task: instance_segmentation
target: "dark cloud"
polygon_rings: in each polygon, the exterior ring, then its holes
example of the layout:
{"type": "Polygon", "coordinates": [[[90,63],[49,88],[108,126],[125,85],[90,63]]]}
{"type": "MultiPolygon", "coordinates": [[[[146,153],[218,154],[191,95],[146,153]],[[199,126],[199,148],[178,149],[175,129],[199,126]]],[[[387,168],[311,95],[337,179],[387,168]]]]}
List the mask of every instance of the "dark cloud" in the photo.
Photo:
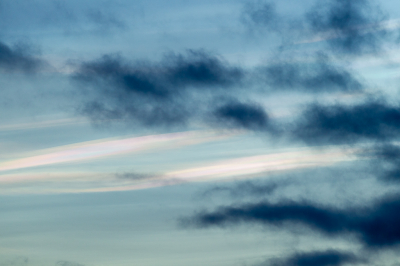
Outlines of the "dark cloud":
{"type": "Polygon", "coordinates": [[[352,106],[341,105],[323,106],[316,104],[309,107],[305,112],[293,132],[296,137],[301,139],[308,143],[315,144],[331,143],[335,144],[342,143],[351,143],[368,140],[379,141],[386,141],[396,139],[400,132],[400,108],[397,106],[393,106],[383,101],[377,101],[373,100],[360,104],[352,106]]]}
{"type": "Polygon", "coordinates": [[[327,56],[319,54],[316,61],[311,63],[309,62],[297,63],[292,61],[284,62],[279,62],[260,69],[260,73],[264,78],[266,82],[272,89],[277,91],[282,90],[289,90],[310,92],[314,93],[336,91],[352,92],[363,90],[363,84],[347,69],[337,66],[330,62],[327,56]]]}
{"type": "Polygon", "coordinates": [[[267,130],[270,125],[269,118],[267,114],[263,108],[255,104],[242,103],[238,102],[230,102],[218,108],[214,113],[218,121],[231,127],[236,127],[254,130],[261,130],[259,131],[267,130]]]}
{"type": "MultiPolygon", "coordinates": [[[[81,111],[96,121],[103,121],[122,120],[135,121],[146,126],[171,126],[182,125],[208,111],[209,105],[219,96],[229,93],[233,90],[238,88],[245,74],[241,68],[231,66],[222,59],[218,57],[203,51],[191,51],[184,54],[169,54],[160,62],[156,63],[145,61],[140,61],[129,63],[118,56],[104,56],[99,60],[82,64],[74,76],[75,80],[84,85],[86,89],[83,94],[88,99],[81,111]],[[93,90],[86,90],[89,86],[93,90]]],[[[265,126],[267,122],[267,115],[260,108],[242,104],[222,107],[216,111],[216,115],[238,126],[248,128],[265,126]],[[245,120],[252,117],[252,121],[245,120]]]]}
{"type": "Polygon", "coordinates": [[[308,266],[312,265],[319,266],[335,266],[346,265],[365,261],[360,259],[352,253],[348,252],[344,252],[336,250],[327,250],[325,251],[317,251],[302,253],[298,253],[291,256],[287,258],[281,259],[275,259],[265,263],[265,265],[276,266],[308,266]]]}
{"type": "Polygon", "coordinates": [[[253,224],[270,225],[281,227],[289,227],[295,224],[305,226],[329,236],[348,236],[349,233],[355,236],[368,247],[373,248],[389,247],[400,243],[400,229],[398,225],[400,222],[400,215],[398,211],[400,208],[400,196],[385,198],[369,208],[349,209],[341,209],[329,207],[307,202],[296,202],[290,201],[273,204],[274,203],[264,202],[241,205],[236,206],[222,207],[213,212],[202,212],[197,214],[193,217],[182,221],[183,225],[190,226],[204,227],[217,226],[230,226],[241,223],[253,224]]]}
{"type": "Polygon", "coordinates": [[[12,47],[0,41],[0,67],[3,71],[10,72],[21,71],[26,73],[30,73],[34,72],[38,70],[46,65],[45,61],[34,55],[32,47],[26,44],[22,44],[16,45],[12,47]]]}
{"type": "Polygon", "coordinates": [[[244,70],[238,67],[232,67],[221,59],[203,51],[199,51],[189,50],[186,56],[181,54],[174,54],[170,55],[165,58],[166,64],[167,79],[176,86],[197,86],[206,88],[212,88],[215,86],[227,86],[234,85],[242,79],[244,75],[244,70]]]}
{"type": "Polygon", "coordinates": [[[329,0],[318,3],[307,15],[306,19],[313,33],[318,34],[326,39],[330,46],[338,51],[350,54],[359,54],[367,52],[379,52],[382,48],[383,43],[387,34],[382,28],[379,28],[379,23],[383,21],[384,17],[378,6],[367,0],[329,0]]]}
{"type": "Polygon", "coordinates": [[[376,146],[366,151],[365,154],[361,154],[360,156],[366,156],[371,157],[377,161],[371,161],[374,168],[374,171],[378,177],[385,181],[396,181],[396,182],[400,181],[400,147],[394,144],[388,143],[377,145],[376,146]]]}

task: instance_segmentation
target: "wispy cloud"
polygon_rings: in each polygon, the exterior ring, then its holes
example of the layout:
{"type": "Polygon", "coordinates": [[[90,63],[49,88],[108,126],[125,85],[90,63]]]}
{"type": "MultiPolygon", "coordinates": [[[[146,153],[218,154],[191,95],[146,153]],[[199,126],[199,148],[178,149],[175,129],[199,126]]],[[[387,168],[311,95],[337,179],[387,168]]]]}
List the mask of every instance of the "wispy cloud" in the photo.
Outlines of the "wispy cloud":
{"type": "MultiPolygon", "coordinates": [[[[30,173],[6,174],[0,175],[0,184],[15,185],[15,191],[20,191],[22,187],[24,192],[30,191],[29,186],[35,187],[35,182],[42,181],[41,188],[30,193],[80,193],[121,191],[136,190],[173,185],[190,182],[218,181],[244,179],[268,176],[272,173],[333,165],[337,163],[359,159],[356,155],[357,149],[344,151],[337,147],[327,147],[324,149],[316,150],[305,148],[268,154],[230,159],[204,164],[198,167],[184,168],[178,165],[179,170],[145,174],[124,174],[88,172],[38,173],[34,172],[30,173]],[[44,182],[49,182],[50,186],[46,187],[44,182]],[[140,178],[126,178],[126,176],[132,176],[140,178]]],[[[162,141],[173,143],[173,147],[180,143],[182,145],[215,139],[217,136],[202,137],[198,139],[185,136],[176,141],[176,135],[163,135],[164,140],[157,139],[150,144],[142,139],[129,139],[132,145],[128,147],[125,142],[118,142],[122,146],[117,145],[112,141],[60,152],[48,154],[44,157],[31,157],[13,163],[9,168],[15,165],[21,165],[25,167],[29,164],[39,165],[42,158],[45,163],[67,162],[66,157],[71,161],[93,158],[142,149],[154,147],[160,147],[162,141]],[[104,149],[101,156],[98,152],[100,148],[108,148],[111,144],[112,149],[104,149]],[[80,151],[80,156],[75,152],[80,151]],[[120,148],[125,145],[124,149],[120,148]]],[[[9,189],[0,193],[11,193],[9,189]]]]}
{"type": "Polygon", "coordinates": [[[88,123],[86,119],[80,118],[63,118],[65,119],[43,120],[45,121],[26,123],[6,124],[0,126],[0,131],[4,131],[23,130],[30,129],[45,128],[50,127],[67,126],[71,126],[79,124],[83,124],[88,123]]]}
{"type": "Polygon", "coordinates": [[[74,162],[86,160],[132,152],[137,152],[154,148],[159,148],[163,145],[171,145],[174,147],[184,145],[190,145],[198,143],[216,140],[225,137],[232,135],[230,134],[226,135],[211,131],[191,131],[185,132],[145,136],[121,139],[106,139],[63,146],[47,150],[36,151],[41,154],[0,163],[0,172],[19,169],[61,163],[74,162]]]}
{"type": "Polygon", "coordinates": [[[278,171],[282,171],[329,165],[348,160],[353,160],[354,156],[348,151],[346,152],[337,148],[331,148],[329,149],[316,151],[311,149],[302,149],[295,151],[283,152],[264,155],[254,156],[228,160],[221,161],[205,166],[188,169],[172,172],[165,175],[169,177],[182,178],[189,180],[199,180],[233,178],[253,176],[257,176],[278,171]]]}

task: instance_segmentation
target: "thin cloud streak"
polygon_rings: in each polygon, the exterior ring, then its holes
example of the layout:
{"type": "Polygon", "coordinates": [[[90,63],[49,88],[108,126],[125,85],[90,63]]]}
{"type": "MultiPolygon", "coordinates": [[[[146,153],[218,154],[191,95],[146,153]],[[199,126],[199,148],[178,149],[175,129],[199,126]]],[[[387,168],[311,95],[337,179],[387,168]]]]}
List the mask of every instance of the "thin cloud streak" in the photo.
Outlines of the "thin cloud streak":
{"type": "Polygon", "coordinates": [[[261,174],[271,173],[277,171],[282,171],[291,170],[329,165],[344,161],[353,160],[357,158],[352,154],[355,150],[346,152],[337,147],[325,150],[317,151],[309,149],[303,149],[299,151],[294,151],[255,156],[241,158],[222,161],[206,166],[177,171],[166,174],[167,177],[171,177],[189,180],[201,180],[214,179],[235,178],[243,176],[255,175],[258,176],[261,174]]]}
{"type": "Polygon", "coordinates": [[[0,163],[0,172],[4,171],[15,170],[31,167],[41,166],[60,163],[75,162],[85,160],[94,159],[107,156],[119,155],[124,153],[137,152],[158,147],[165,144],[173,144],[174,147],[182,145],[191,145],[203,142],[213,141],[222,138],[227,137],[232,135],[223,134],[211,131],[191,131],[187,132],[173,133],[168,134],[152,135],[122,139],[106,139],[90,142],[86,142],[54,148],[46,151],[38,151],[42,154],[0,163]]]}
{"type": "Polygon", "coordinates": [[[84,124],[88,124],[88,122],[86,119],[78,118],[63,118],[65,119],[60,119],[48,120],[40,122],[25,123],[11,124],[4,125],[0,126],[0,132],[3,131],[8,131],[21,130],[32,129],[53,127],[68,126],[79,125],[84,124]]]}
{"type": "Polygon", "coordinates": [[[132,185],[75,190],[68,192],[107,192],[118,191],[137,190],[174,185],[190,182],[202,182],[213,181],[234,180],[261,177],[261,176],[271,174],[275,172],[297,170],[307,168],[328,166],[337,163],[359,159],[355,155],[356,149],[345,152],[338,147],[319,151],[302,149],[299,151],[286,152],[255,156],[246,157],[221,161],[209,165],[170,172],[158,177],[142,181],[132,185]]]}
{"type": "MultiPolygon", "coordinates": [[[[115,174],[97,173],[74,173],[62,174],[58,173],[34,174],[10,174],[0,176],[0,183],[11,185],[25,186],[25,182],[48,181],[58,185],[47,188],[41,185],[40,189],[31,193],[79,193],[108,192],[138,190],[167,186],[176,185],[188,182],[200,182],[234,180],[245,179],[266,176],[270,174],[282,171],[290,171],[308,168],[329,166],[342,162],[360,159],[357,155],[357,149],[353,149],[345,151],[337,147],[329,147],[323,150],[314,150],[307,148],[291,151],[225,160],[220,161],[198,167],[191,168],[152,175],[147,178],[142,178],[137,180],[133,180],[117,178],[115,174]],[[76,182],[80,184],[77,190],[76,182]],[[95,184],[92,180],[96,180],[95,184]],[[70,188],[71,184],[75,184],[70,188]]],[[[9,189],[1,193],[10,193],[9,189]]]]}

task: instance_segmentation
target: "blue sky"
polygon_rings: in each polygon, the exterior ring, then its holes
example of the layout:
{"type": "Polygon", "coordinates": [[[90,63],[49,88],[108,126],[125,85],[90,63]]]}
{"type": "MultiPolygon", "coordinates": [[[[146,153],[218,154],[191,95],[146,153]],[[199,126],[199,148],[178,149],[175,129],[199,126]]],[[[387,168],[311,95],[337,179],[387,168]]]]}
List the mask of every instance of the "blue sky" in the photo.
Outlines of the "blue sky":
{"type": "Polygon", "coordinates": [[[0,211],[0,266],[28,266],[187,265],[233,266],[247,265],[296,266],[386,265],[394,266],[399,264],[400,155],[399,138],[400,128],[399,77],[400,8],[397,1],[387,0],[177,1],[124,1],[0,0],[0,211]]]}

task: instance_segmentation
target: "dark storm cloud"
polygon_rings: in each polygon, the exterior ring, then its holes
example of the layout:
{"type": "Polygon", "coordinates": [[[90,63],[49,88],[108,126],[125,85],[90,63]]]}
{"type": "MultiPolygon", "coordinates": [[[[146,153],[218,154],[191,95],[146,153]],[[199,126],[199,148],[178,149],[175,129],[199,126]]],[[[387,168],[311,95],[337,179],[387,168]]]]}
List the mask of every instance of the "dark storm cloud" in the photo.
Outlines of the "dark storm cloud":
{"type": "MultiPolygon", "coordinates": [[[[135,120],[143,125],[152,126],[184,125],[190,119],[201,115],[205,108],[205,112],[213,112],[214,107],[210,106],[216,97],[231,94],[233,90],[237,89],[244,77],[245,73],[243,69],[231,66],[222,59],[218,57],[203,51],[190,51],[185,54],[169,54],[160,62],[156,63],[145,61],[140,61],[129,63],[118,56],[104,56],[99,60],[82,64],[73,77],[82,85],[93,88],[84,92],[88,100],[81,111],[96,121],[127,120],[135,120]],[[204,100],[207,104],[202,104],[204,100]]],[[[227,105],[220,107],[214,113],[220,120],[233,125],[250,129],[265,127],[268,121],[268,115],[259,107],[248,104],[228,103],[227,105]]]]}
{"type": "Polygon", "coordinates": [[[314,93],[338,91],[351,92],[363,90],[363,84],[357,79],[353,73],[346,69],[335,65],[324,55],[320,54],[315,62],[310,63],[308,62],[299,63],[293,62],[279,62],[260,69],[260,74],[264,76],[265,81],[272,89],[277,91],[282,90],[287,90],[302,91],[314,93]]]}
{"type": "Polygon", "coordinates": [[[328,250],[324,251],[315,251],[311,252],[299,253],[293,255],[287,258],[281,259],[275,259],[267,262],[262,265],[277,266],[308,266],[312,265],[319,266],[336,266],[352,264],[352,263],[365,262],[352,253],[348,252],[344,252],[336,250],[328,250]]]}
{"type": "Polygon", "coordinates": [[[341,236],[346,237],[349,233],[353,235],[369,248],[378,248],[394,246],[400,243],[400,215],[398,210],[400,209],[400,196],[386,197],[369,208],[349,209],[341,209],[329,207],[307,202],[296,202],[290,201],[273,204],[274,203],[264,202],[225,207],[222,207],[212,212],[202,212],[197,214],[191,218],[183,220],[183,225],[201,227],[220,226],[224,227],[244,223],[251,224],[272,225],[284,228],[292,226],[294,224],[301,225],[322,233],[328,236],[341,236]]]}
{"type": "Polygon", "coordinates": [[[353,143],[366,140],[379,141],[388,141],[397,138],[400,132],[400,108],[389,104],[383,101],[377,101],[373,100],[352,106],[342,105],[324,106],[316,104],[309,107],[303,114],[299,122],[293,131],[294,135],[308,143],[315,144],[331,143],[335,144],[342,143],[353,143]]]}
{"type": "Polygon", "coordinates": [[[383,21],[384,17],[380,11],[379,7],[368,0],[327,0],[318,3],[307,15],[306,19],[313,33],[323,36],[332,48],[348,54],[360,54],[366,52],[379,52],[387,34],[378,24],[383,21]]]}
{"type": "Polygon", "coordinates": [[[33,52],[32,53],[33,48],[26,44],[16,45],[12,47],[0,41],[0,67],[3,71],[12,72],[19,71],[27,73],[31,73],[38,70],[46,65],[45,61],[35,56],[33,52]]]}

